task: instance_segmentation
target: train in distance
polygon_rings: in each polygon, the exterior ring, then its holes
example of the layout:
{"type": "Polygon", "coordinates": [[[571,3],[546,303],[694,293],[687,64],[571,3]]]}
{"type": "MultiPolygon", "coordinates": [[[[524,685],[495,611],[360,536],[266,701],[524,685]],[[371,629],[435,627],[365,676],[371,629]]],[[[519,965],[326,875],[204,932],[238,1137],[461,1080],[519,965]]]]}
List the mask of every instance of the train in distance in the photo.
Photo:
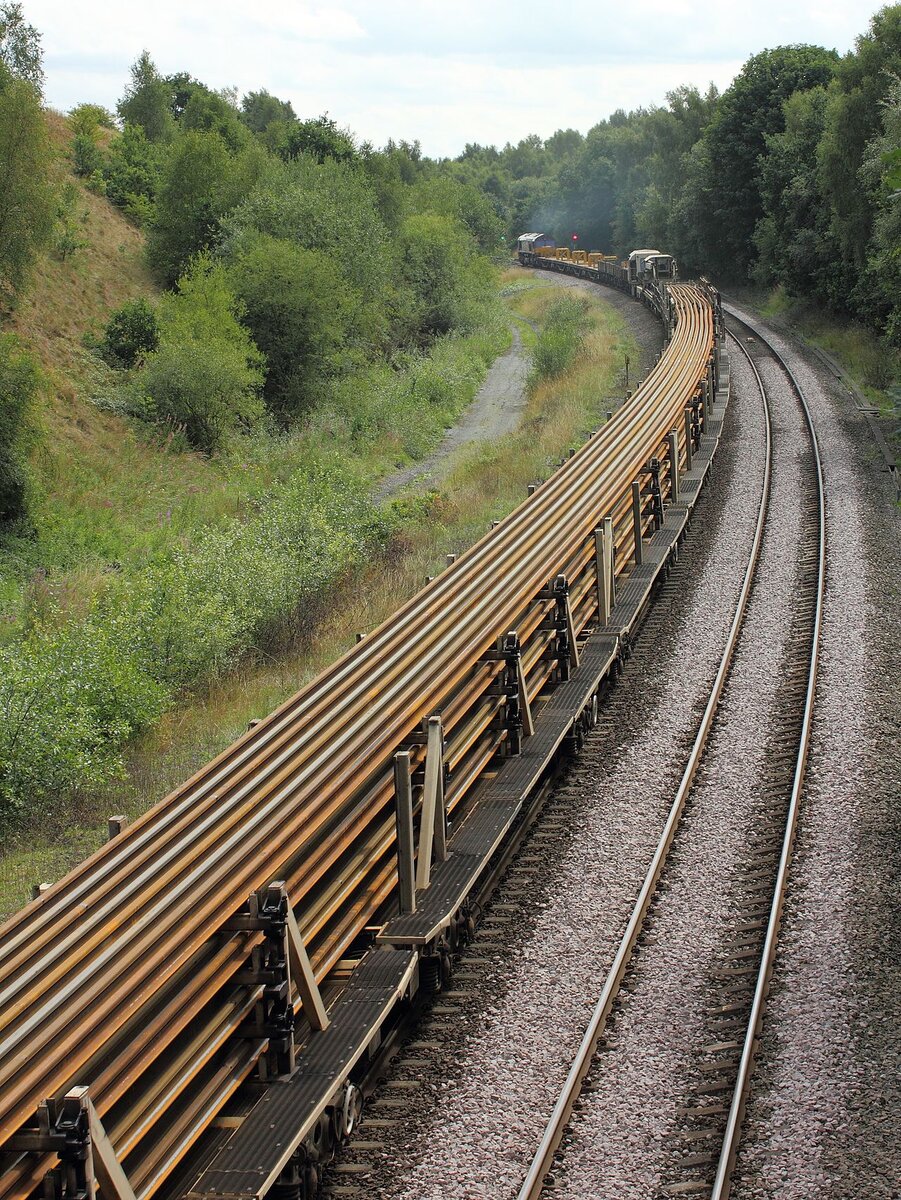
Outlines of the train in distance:
{"type": "Polygon", "coordinates": [[[632,251],[627,260],[622,261],[616,256],[570,248],[566,246],[558,247],[550,235],[538,233],[526,233],[517,238],[517,254],[521,265],[534,265],[535,258],[543,258],[568,263],[579,264],[596,270],[602,275],[623,286],[646,283],[655,280],[674,281],[677,277],[677,265],[673,256],[654,249],[637,249],[632,251]]]}

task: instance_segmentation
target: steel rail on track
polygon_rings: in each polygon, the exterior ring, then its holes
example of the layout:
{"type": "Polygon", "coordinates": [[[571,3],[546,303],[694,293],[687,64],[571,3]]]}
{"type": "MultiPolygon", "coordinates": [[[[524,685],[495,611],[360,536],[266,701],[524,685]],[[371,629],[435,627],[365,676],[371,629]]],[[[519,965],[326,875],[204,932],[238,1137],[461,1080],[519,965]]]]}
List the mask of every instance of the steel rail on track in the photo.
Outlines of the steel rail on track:
{"type": "MultiPolygon", "coordinates": [[[[732,334],[757,379],[766,415],[766,457],[765,476],[753,545],[734,619],[719,670],[684,775],[647,874],[588,1027],[524,1181],[517,1200],[535,1200],[539,1197],[586,1077],[640,932],[676,831],[687,794],[696,771],[736,645],[762,541],[771,476],[771,425],[765,385],[750,354],[732,334]]],[[[782,848],[776,872],[774,892],[749,1019],[711,1193],[711,1200],[728,1200],[731,1181],[773,967],[793,845],[796,835],[815,698],[825,580],[825,498],[820,451],[810,408],[795,375],[759,329],[742,321],[769,349],[787,374],[800,402],[811,441],[817,478],[818,538],[816,598],[805,701],[782,848]]]]}
{"type": "Polygon", "coordinates": [[[765,417],[766,446],[764,475],[754,533],[741,588],[725,646],[703,715],[683,774],[649,867],[582,1040],[518,1194],[518,1200],[535,1200],[540,1195],[587,1075],[596,1049],[607,1023],[681,820],[687,798],[696,775],[728,675],[743,623],[759,560],[770,496],[772,436],[770,414],[765,391],[761,388],[765,417]]]}
{"type": "Polygon", "coordinates": [[[573,571],[580,630],[592,622],[593,531],[605,513],[624,514],[624,497],[647,460],[661,453],[667,431],[680,427],[684,406],[712,369],[713,315],[709,294],[686,284],[672,287],[676,329],[657,366],[625,407],[498,526],[371,634],[251,731],[0,929],[0,1199],[26,1197],[37,1184],[46,1161],[2,1154],[3,1144],[33,1117],[37,1105],[77,1084],[89,1084],[98,1115],[110,1114],[109,1136],[117,1153],[133,1155],[128,1165],[139,1200],[147,1200],[249,1072],[265,1047],[231,1036],[255,994],[240,979],[242,967],[261,934],[222,929],[254,892],[282,878],[320,982],[397,887],[392,756],[413,737],[412,757],[421,766],[425,760],[414,734],[433,712],[447,714],[455,764],[450,805],[458,804],[507,733],[488,730],[497,705],[487,692],[498,667],[484,658],[504,632],[520,627],[532,636],[525,656],[527,692],[535,696],[555,664],[541,627],[553,602],[539,598],[557,572],[573,571]]]}
{"type": "MultiPolygon", "coordinates": [[[[818,486],[818,517],[817,580],[811,651],[798,752],[794,773],[784,836],[759,971],[738,1069],[737,1081],[730,1105],[726,1128],[710,1200],[727,1200],[739,1144],[744,1113],[750,1088],[755,1058],[763,1023],[763,1013],[772,977],[794,843],[798,825],[801,797],[806,770],[816,693],[825,587],[826,527],[825,496],[822,463],[816,430],[807,399],[794,373],[772,344],[757,327],[750,325],[731,310],[726,310],[767,346],[790,380],[802,407],[812,447],[818,486]]],[[[742,350],[751,363],[751,358],[743,346],[742,350]]]]}

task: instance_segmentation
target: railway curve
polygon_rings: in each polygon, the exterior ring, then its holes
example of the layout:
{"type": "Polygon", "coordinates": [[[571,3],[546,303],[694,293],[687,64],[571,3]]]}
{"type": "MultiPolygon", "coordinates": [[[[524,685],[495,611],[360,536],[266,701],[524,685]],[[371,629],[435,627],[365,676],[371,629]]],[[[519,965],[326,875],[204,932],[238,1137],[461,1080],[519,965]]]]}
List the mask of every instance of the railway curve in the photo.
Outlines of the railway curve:
{"type": "Polygon", "coordinates": [[[728,381],[718,297],[707,286],[679,284],[645,297],[667,323],[670,339],[654,369],[621,410],[486,536],[324,673],[0,929],[0,1200],[21,1200],[42,1189],[64,1200],[101,1190],[122,1200],[160,1195],[264,1195],[298,1167],[299,1146],[348,1135],[359,1105],[350,1076],[393,1006],[439,979],[457,938],[466,936],[466,893],[552,758],[596,717],[596,688],[629,649],[629,631],[678,542],[716,443],[715,399],[728,381]],[[270,1105],[284,1114],[284,1139],[268,1166],[237,1179],[221,1165],[270,1105]],[[332,1000],[357,994],[368,1038],[346,1051],[351,1036],[332,1015],[332,1000]],[[629,595],[634,610],[626,624],[611,625],[614,608],[629,595]],[[503,803],[486,799],[485,787],[506,780],[503,803]]]}

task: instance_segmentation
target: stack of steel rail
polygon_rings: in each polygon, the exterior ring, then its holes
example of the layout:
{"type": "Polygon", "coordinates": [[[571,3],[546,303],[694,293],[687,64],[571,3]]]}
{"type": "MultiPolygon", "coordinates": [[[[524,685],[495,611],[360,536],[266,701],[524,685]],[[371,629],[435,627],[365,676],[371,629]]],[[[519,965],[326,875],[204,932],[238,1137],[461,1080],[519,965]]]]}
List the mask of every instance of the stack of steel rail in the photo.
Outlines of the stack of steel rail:
{"type": "MultiPolygon", "coordinates": [[[[264,934],[234,918],[272,880],[283,881],[317,979],[324,980],[363,929],[377,922],[398,885],[394,755],[409,749],[418,811],[426,753],[423,723],[437,713],[443,720],[448,813],[472,803],[482,772],[515,744],[517,703],[503,690],[509,675],[497,641],[516,629],[522,657],[519,677],[530,701],[567,663],[575,639],[600,622],[596,530],[611,516],[617,572],[629,571],[635,482],[655,459],[654,488],[667,488],[667,454],[688,460],[692,434],[686,411],[702,412],[713,384],[715,304],[705,287],[673,285],[668,298],[675,331],[659,363],[628,403],[524,503],[351,651],[182,786],[0,929],[0,1200],[32,1195],[56,1160],[34,1133],[39,1105],[84,1085],[137,1200],[157,1192],[270,1048],[267,1032],[247,1033],[263,989],[247,963],[264,934]]],[[[640,523],[653,524],[658,496],[642,492],[640,523]]]]}

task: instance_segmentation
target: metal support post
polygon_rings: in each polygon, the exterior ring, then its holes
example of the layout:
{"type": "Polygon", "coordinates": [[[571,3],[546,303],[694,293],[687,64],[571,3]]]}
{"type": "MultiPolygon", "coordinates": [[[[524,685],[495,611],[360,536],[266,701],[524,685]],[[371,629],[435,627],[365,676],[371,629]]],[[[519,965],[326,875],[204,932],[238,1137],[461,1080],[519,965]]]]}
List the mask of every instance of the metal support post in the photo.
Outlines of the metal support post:
{"type": "Polygon", "coordinates": [[[517,631],[513,630],[506,635],[506,648],[505,652],[510,670],[515,682],[515,689],[516,701],[519,710],[522,730],[526,736],[533,736],[535,732],[535,727],[528,694],[527,683],[522,662],[522,653],[517,631]]]}
{"type": "Polygon", "coordinates": [[[690,472],[692,468],[693,436],[692,428],[693,412],[691,405],[687,405],[684,410],[684,430],[686,453],[686,461],[685,466],[686,472],[690,472]]]}
{"type": "Polygon", "coordinates": [[[14,1151],[28,1151],[38,1153],[56,1153],[60,1163],[45,1176],[43,1192],[49,1200],[95,1200],[98,1188],[105,1200],[135,1200],[135,1194],[85,1087],[74,1087],[60,1099],[48,1099],[38,1106],[36,1127],[26,1127],[9,1141],[8,1148],[14,1151]]]}
{"type": "Polygon", "coordinates": [[[499,649],[506,662],[502,685],[506,695],[504,721],[508,735],[508,753],[513,756],[521,753],[523,731],[529,736],[534,735],[534,727],[521,660],[521,649],[516,631],[511,631],[500,640],[499,649]]]}
{"type": "Polygon", "coordinates": [[[303,1014],[313,1030],[324,1030],[330,1023],[284,881],[275,881],[258,893],[252,893],[243,909],[221,927],[228,931],[262,931],[265,936],[263,943],[254,948],[249,969],[238,976],[244,983],[264,987],[253,1021],[241,1030],[245,1037],[269,1039],[268,1071],[272,1075],[285,1075],[294,1069],[294,1014],[293,995],[295,986],[301,1002],[303,1014]]]}
{"type": "Polygon", "coordinates": [[[569,596],[569,586],[566,576],[562,574],[557,576],[554,586],[554,594],[557,606],[556,621],[558,633],[557,642],[557,651],[560,676],[564,681],[569,679],[571,667],[579,667],[580,659],[569,596]]]}
{"type": "Polygon", "coordinates": [[[612,516],[604,518],[602,526],[595,530],[595,542],[599,622],[600,626],[606,626],[609,622],[615,602],[615,558],[612,516]]]}
{"type": "Polygon", "coordinates": [[[613,518],[608,515],[603,521],[604,541],[606,549],[606,563],[608,574],[608,591],[611,613],[616,602],[616,591],[615,548],[613,518]]]}
{"type": "Polygon", "coordinates": [[[668,452],[670,463],[670,503],[679,503],[679,455],[678,430],[671,430],[667,436],[668,452]]]}
{"type": "Polygon", "coordinates": [[[636,480],[632,482],[632,503],[634,550],[634,559],[636,567],[640,566],[643,560],[642,519],[642,502],[640,481],[636,480]]]}
{"type": "Polygon", "coordinates": [[[427,751],[416,873],[416,890],[424,890],[429,887],[433,849],[438,860],[443,861],[446,857],[446,817],[444,775],[444,755],[443,732],[441,716],[429,717],[427,751]]]}
{"type": "Polygon", "coordinates": [[[652,510],[655,527],[658,531],[662,527],[664,516],[662,494],[660,484],[660,461],[656,458],[651,458],[644,471],[650,475],[650,483],[648,491],[652,502],[652,510]]]}
{"type": "Polygon", "coordinates": [[[409,751],[402,751],[394,755],[394,776],[395,784],[399,910],[401,914],[416,912],[413,813],[411,777],[411,756],[409,751]]]}
{"type": "Polygon", "coordinates": [[[330,1023],[297,920],[290,902],[287,902],[286,929],[289,961],[292,980],[296,983],[304,1015],[312,1028],[318,1031],[324,1031],[330,1023]]]}

